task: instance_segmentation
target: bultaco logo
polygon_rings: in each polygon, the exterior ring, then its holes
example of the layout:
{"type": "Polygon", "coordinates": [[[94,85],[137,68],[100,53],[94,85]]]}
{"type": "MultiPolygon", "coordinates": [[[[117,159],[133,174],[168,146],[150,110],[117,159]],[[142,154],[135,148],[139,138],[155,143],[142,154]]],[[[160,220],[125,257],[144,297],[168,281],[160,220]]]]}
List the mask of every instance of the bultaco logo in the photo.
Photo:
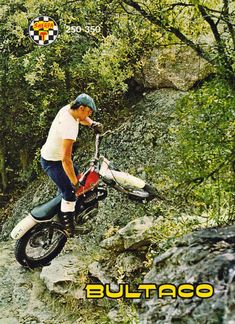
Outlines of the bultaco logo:
{"type": "Polygon", "coordinates": [[[48,45],[54,42],[58,35],[59,31],[58,26],[54,19],[48,16],[39,16],[32,20],[32,21],[29,26],[29,35],[32,40],[37,44],[41,46],[48,45]]]}

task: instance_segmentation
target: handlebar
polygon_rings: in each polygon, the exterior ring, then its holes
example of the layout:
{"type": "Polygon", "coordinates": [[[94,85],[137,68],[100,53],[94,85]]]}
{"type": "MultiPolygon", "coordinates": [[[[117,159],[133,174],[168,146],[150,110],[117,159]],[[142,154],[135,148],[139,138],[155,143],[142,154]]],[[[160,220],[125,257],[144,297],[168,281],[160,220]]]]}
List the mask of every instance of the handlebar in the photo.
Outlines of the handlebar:
{"type": "Polygon", "coordinates": [[[100,134],[96,134],[95,147],[95,152],[94,159],[97,160],[99,156],[99,150],[100,138],[100,134]]]}

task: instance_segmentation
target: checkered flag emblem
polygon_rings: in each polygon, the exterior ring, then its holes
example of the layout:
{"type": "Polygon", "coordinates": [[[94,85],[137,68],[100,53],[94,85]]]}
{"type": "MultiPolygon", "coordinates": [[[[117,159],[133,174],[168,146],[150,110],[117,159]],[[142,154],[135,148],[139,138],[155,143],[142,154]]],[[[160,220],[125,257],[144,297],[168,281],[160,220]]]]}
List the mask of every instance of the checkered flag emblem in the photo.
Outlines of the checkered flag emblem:
{"type": "Polygon", "coordinates": [[[30,23],[29,30],[29,35],[32,40],[37,44],[42,46],[47,45],[48,45],[54,42],[58,35],[59,31],[58,26],[54,19],[48,16],[40,16],[36,18],[30,23]]]}

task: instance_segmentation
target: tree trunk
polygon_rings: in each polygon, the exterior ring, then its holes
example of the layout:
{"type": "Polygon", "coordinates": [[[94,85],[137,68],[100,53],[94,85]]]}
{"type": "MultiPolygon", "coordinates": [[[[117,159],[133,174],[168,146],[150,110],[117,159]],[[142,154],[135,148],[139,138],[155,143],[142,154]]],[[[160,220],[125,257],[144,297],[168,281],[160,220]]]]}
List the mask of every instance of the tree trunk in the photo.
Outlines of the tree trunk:
{"type": "Polygon", "coordinates": [[[7,177],[6,170],[5,159],[5,155],[4,148],[2,147],[0,147],[0,169],[1,179],[1,183],[2,191],[5,192],[7,187],[7,177]]]}
{"type": "Polygon", "coordinates": [[[20,152],[20,160],[21,168],[24,174],[26,174],[26,173],[28,170],[28,151],[27,153],[26,149],[21,149],[20,152]]]}

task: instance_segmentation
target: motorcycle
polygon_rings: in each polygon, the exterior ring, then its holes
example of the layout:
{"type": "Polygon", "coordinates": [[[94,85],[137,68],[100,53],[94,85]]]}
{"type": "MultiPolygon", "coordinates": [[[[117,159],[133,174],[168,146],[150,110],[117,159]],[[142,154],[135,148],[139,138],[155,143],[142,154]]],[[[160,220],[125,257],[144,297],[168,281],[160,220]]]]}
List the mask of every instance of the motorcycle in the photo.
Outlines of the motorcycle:
{"type": "MultiPolygon", "coordinates": [[[[113,165],[108,159],[103,156],[99,155],[100,134],[96,134],[94,157],[89,161],[89,166],[85,172],[78,175],[80,186],[76,193],[76,203],[74,219],[75,229],[94,217],[98,212],[98,203],[106,198],[108,193],[107,185],[127,195],[131,199],[142,203],[152,200],[158,196],[156,189],[141,179],[120,170],[113,165]]],[[[31,269],[47,265],[61,252],[65,245],[68,237],[64,227],[60,221],[60,208],[62,196],[60,194],[43,204],[33,208],[29,214],[15,226],[11,233],[11,237],[17,241],[15,247],[15,256],[17,261],[23,266],[31,269]]]]}

